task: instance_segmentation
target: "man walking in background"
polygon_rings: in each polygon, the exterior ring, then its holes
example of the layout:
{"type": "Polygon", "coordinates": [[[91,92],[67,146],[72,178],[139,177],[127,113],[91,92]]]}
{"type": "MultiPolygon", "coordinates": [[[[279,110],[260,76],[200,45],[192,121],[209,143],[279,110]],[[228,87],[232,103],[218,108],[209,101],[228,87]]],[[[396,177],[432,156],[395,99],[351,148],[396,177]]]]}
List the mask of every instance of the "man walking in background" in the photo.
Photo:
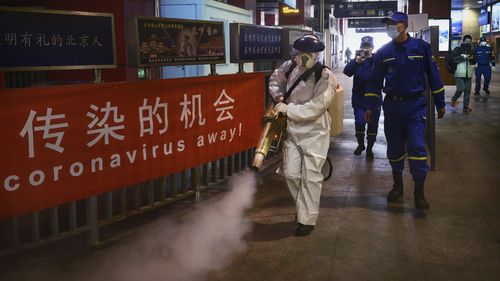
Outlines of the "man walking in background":
{"type": "Polygon", "coordinates": [[[345,52],[346,62],[347,63],[349,63],[351,61],[351,57],[352,53],[350,49],[349,48],[348,46],[345,52]]]}
{"type": "Polygon", "coordinates": [[[491,47],[487,44],[486,39],[483,35],[480,39],[479,47],[478,45],[475,49],[475,52],[477,60],[477,64],[475,72],[476,78],[476,83],[474,95],[480,95],[481,83],[481,76],[484,76],[484,81],[483,88],[484,92],[488,95],[490,94],[489,88],[489,84],[491,80],[491,76],[492,72],[495,68],[495,58],[491,47]]]}
{"type": "Polygon", "coordinates": [[[455,73],[456,87],[456,91],[454,95],[451,100],[451,106],[454,107],[456,106],[461,95],[464,94],[463,108],[463,112],[468,112],[472,111],[469,105],[470,101],[471,87],[471,83],[473,72],[473,67],[476,63],[475,56],[471,46],[472,38],[470,35],[465,35],[462,42],[461,46],[455,48],[452,53],[452,59],[457,65],[455,73]]]}

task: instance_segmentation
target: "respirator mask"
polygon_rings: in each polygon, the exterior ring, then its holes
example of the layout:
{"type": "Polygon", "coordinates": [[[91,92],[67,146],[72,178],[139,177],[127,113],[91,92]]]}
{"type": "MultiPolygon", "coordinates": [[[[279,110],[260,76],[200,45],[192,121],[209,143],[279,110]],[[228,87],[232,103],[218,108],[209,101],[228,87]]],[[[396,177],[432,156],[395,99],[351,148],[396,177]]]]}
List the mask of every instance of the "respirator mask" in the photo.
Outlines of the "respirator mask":
{"type": "Polygon", "coordinates": [[[318,53],[304,52],[299,52],[297,55],[296,59],[297,65],[299,65],[308,69],[312,68],[316,63],[319,55],[318,53]]]}
{"type": "Polygon", "coordinates": [[[471,48],[471,43],[467,41],[465,43],[464,41],[461,45],[463,49],[464,48],[466,50],[470,50],[471,48]]]}
{"type": "Polygon", "coordinates": [[[397,29],[397,26],[395,25],[387,25],[387,34],[390,38],[394,40],[396,38],[400,35],[400,34],[397,29]]]}
{"type": "Polygon", "coordinates": [[[484,41],[479,44],[484,47],[485,46],[488,44],[484,41]]]}

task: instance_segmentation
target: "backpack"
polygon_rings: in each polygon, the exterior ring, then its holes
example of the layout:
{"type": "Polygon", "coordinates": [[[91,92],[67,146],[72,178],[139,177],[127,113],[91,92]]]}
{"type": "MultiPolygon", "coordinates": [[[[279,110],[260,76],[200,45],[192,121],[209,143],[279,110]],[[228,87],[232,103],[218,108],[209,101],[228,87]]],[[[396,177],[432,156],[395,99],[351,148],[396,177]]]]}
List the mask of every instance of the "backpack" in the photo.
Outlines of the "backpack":
{"type": "Polygon", "coordinates": [[[452,55],[452,51],[448,51],[445,57],[445,62],[446,68],[449,73],[453,74],[455,73],[457,68],[457,64],[454,60],[452,55]]]}

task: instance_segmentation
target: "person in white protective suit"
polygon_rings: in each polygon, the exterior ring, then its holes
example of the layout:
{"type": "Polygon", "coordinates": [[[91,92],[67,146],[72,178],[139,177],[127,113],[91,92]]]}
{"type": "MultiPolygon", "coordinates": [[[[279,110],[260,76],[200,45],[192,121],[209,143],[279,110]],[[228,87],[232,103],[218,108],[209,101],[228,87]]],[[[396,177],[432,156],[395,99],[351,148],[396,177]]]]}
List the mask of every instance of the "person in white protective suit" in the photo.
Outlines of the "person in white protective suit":
{"type": "Polygon", "coordinates": [[[301,236],[310,234],[316,223],[318,216],[323,177],[321,170],[326,159],[330,143],[330,136],[331,118],[327,110],[334,97],[337,86],[337,79],[331,71],[317,62],[318,54],[326,47],[315,35],[305,35],[294,42],[293,47],[298,51],[295,58],[282,64],[270,77],[269,88],[270,93],[275,103],[274,112],[287,115],[287,136],[283,143],[283,164],[279,171],[285,178],[289,189],[296,203],[296,211],[297,227],[294,234],[301,236]],[[302,79],[292,91],[287,98],[286,93],[298,79],[302,79]],[[303,75],[309,68],[311,75],[303,75]],[[316,73],[319,69],[318,74],[311,72],[313,67],[316,73]]]}

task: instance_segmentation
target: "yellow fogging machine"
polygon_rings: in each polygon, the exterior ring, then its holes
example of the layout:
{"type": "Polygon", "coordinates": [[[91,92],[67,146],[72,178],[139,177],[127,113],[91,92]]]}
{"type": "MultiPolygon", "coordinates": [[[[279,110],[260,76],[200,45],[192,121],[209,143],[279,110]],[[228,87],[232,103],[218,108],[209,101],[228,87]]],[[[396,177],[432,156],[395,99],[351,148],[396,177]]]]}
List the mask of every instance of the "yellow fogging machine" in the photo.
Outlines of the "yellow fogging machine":
{"type": "Polygon", "coordinates": [[[278,150],[283,139],[284,139],[286,132],[286,115],[282,114],[277,114],[274,110],[274,104],[271,102],[266,109],[262,120],[263,128],[254,156],[253,163],[252,161],[251,169],[255,171],[259,171],[266,157],[271,150],[273,152],[278,150]]]}

